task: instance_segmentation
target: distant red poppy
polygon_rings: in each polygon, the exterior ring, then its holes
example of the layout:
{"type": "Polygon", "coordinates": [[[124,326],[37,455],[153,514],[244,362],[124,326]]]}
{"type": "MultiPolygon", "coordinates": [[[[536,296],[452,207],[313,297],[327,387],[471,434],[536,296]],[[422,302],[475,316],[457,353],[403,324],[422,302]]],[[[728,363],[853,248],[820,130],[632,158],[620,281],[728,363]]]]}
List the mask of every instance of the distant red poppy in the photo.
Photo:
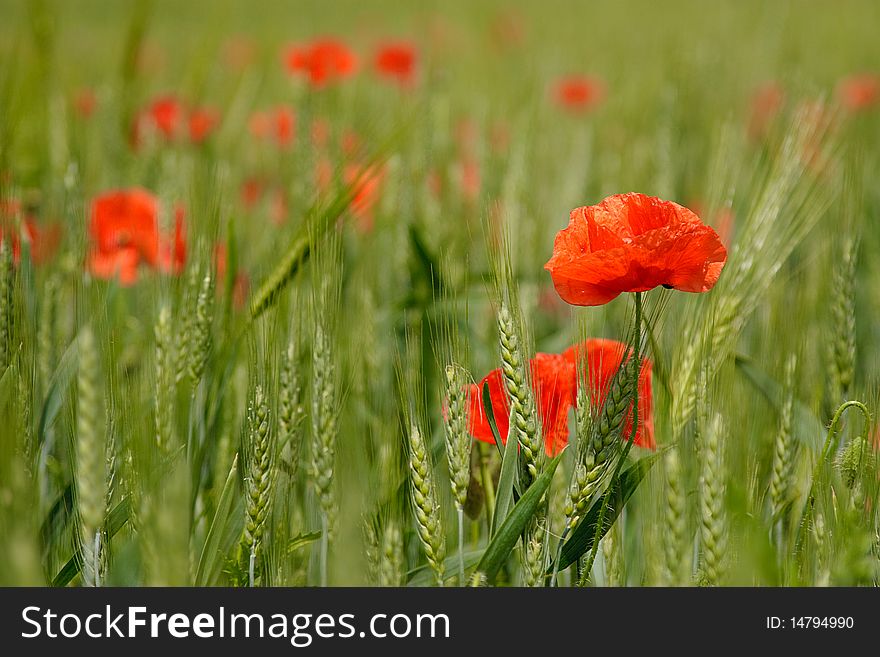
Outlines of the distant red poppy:
{"type": "Polygon", "coordinates": [[[136,116],[132,130],[132,142],[135,147],[139,147],[142,143],[145,136],[151,134],[169,140],[177,138],[180,134],[185,117],[185,110],[181,102],[175,96],[165,95],[155,99],[136,116]]]}
{"type": "Polygon", "coordinates": [[[329,141],[331,132],[331,126],[329,120],[322,118],[315,118],[312,122],[310,132],[312,143],[318,148],[322,148],[326,147],[329,141]]]}
{"type": "Polygon", "coordinates": [[[584,76],[568,76],[557,81],[553,88],[553,98],[561,107],[574,112],[582,112],[593,108],[603,100],[605,95],[605,84],[597,78],[584,76]]]}
{"type": "MultiPolygon", "coordinates": [[[[530,363],[533,390],[535,394],[547,454],[556,455],[568,444],[568,411],[574,406],[576,394],[576,372],[574,363],[562,355],[537,353],[530,363]]],[[[506,443],[509,426],[509,402],[504,386],[501,369],[494,369],[480,383],[469,386],[469,431],[474,438],[484,442],[495,443],[482,402],[482,392],[484,384],[488,384],[493,413],[501,440],[506,443]]]]}
{"type": "Polygon", "coordinates": [[[269,110],[256,112],[251,116],[249,127],[252,135],[258,139],[274,141],[279,147],[288,147],[292,142],[295,135],[296,118],[292,109],[286,106],[278,106],[269,110]]]}
{"type": "Polygon", "coordinates": [[[242,203],[246,209],[251,210],[258,204],[265,188],[265,182],[259,178],[251,177],[242,182],[240,194],[242,203]]]}
{"type": "Polygon", "coordinates": [[[344,44],[337,40],[328,38],[316,40],[308,44],[288,47],[284,56],[285,63],[289,72],[294,75],[300,74],[307,76],[313,87],[322,87],[329,83],[349,77],[357,71],[357,59],[354,53],[344,44]]]}
{"type": "Polygon", "coordinates": [[[62,227],[59,223],[41,224],[33,217],[29,216],[22,221],[23,232],[29,244],[30,258],[35,265],[41,265],[51,260],[58,250],[62,234],[62,227]]]}
{"type": "Polygon", "coordinates": [[[380,197],[385,175],[384,167],[373,166],[369,168],[364,168],[358,165],[347,165],[343,172],[343,178],[346,185],[353,186],[353,197],[350,208],[362,231],[367,232],[373,228],[373,209],[380,197]]]}
{"type": "Polygon", "coordinates": [[[97,98],[95,92],[89,88],[85,88],[78,91],[74,97],[73,102],[73,106],[77,114],[84,119],[90,118],[93,114],[97,106],[97,98]]]}
{"type": "Polygon", "coordinates": [[[552,257],[544,267],[550,272],[557,291],[565,302],[575,305],[592,306],[607,303],[623,292],[647,291],[661,285],[689,292],[706,292],[714,286],[726,261],[727,253],[717,233],[703,223],[697,215],[682,205],[637,193],[613,195],[596,205],[577,208],[571,211],[569,226],[557,233],[552,257]]]}
{"type": "MultiPolygon", "coordinates": [[[[576,368],[585,366],[590,394],[590,403],[594,413],[598,413],[604,404],[614,377],[620,368],[626,353],[627,367],[631,361],[631,351],[628,346],[618,341],[607,339],[589,339],[566,350],[562,356],[576,368]]],[[[652,388],[652,362],[648,359],[642,359],[639,377],[639,423],[634,442],[636,446],[651,449],[655,448],[652,388]]],[[[632,432],[632,404],[630,404],[623,427],[622,437],[626,442],[630,439],[632,432]]]]}
{"type": "Polygon", "coordinates": [[[188,128],[190,140],[196,144],[202,143],[213,133],[220,123],[220,114],[216,109],[209,107],[199,107],[194,109],[189,113],[188,120],[188,128]]]}
{"type": "Polygon", "coordinates": [[[464,199],[469,202],[473,202],[477,200],[480,193],[482,182],[480,163],[475,159],[471,158],[467,158],[458,163],[459,184],[461,192],[464,199]]]}
{"type": "Polygon", "coordinates": [[[751,139],[757,139],[765,135],[770,125],[780,112],[785,102],[785,93],[779,84],[775,82],[768,82],[757,88],[752,96],[751,103],[751,114],[749,119],[748,132],[751,139]]]}
{"type": "Polygon", "coordinates": [[[880,75],[869,73],[862,73],[847,77],[840,81],[836,91],[839,101],[848,109],[852,111],[864,110],[880,103],[880,75]]]}
{"type": "Polygon", "coordinates": [[[418,59],[418,54],[414,45],[406,42],[399,42],[395,43],[388,43],[382,46],[377,50],[374,62],[375,70],[379,76],[392,80],[404,87],[410,86],[414,83],[417,71],[418,59]]]}
{"type": "Polygon", "coordinates": [[[118,277],[122,285],[130,285],[137,281],[139,264],[143,263],[155,267],[159,260],[159,238],[157,221],[158,203],[154,195],[144,189],[135,188],[105,193],[92,201],[91,210],[90,233],[94,243],[89,262],[90,269],[94,275],[103,278],[118,277]]]}

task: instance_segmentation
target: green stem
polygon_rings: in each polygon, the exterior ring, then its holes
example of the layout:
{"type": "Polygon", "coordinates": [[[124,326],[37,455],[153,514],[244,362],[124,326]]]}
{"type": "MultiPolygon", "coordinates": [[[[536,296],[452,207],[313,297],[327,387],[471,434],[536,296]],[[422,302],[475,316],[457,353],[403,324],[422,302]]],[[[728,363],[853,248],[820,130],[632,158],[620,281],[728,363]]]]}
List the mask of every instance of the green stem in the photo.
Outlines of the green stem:
{"type": "Polygon", "coordinates": [[[319,564],[320,584],[321,587],[327,587],[328,583],[328,578],[327,559],[328,561],[329,525],[328,518],[326,512],[322,512],[321,523],[322,521],[322,528],[320,550],[320,560],[319,564]]]}
{"type": "Polygon", "coordinates": [[[463,587],[466,586],[464,560],[464,511],[462,507],[457,508],[458,522],[458,536],[459,558],[459,586],[463,587]]]}
{"type": "Polygon", "coordinates": [[[850,408],[856,408],[861,412],[864,418],[864,424],[863,435],[867,438],[870,434],[870,424],[871,418],[869,410],[862,402],[855,400],[849,400],[840,405],[833,416],[824,445],[813,471],[809,493],[802,513],[795,548],[795,553],[800,554],[802,550],[807,528],[811,519],[815,504],[815,491],[817,483],[822,475],[823,468],[837,448],[841,431],[840,424],[844,412],[850,408]]]}
{"type": "Polygon", "coordinates": [[[480,457],[480,466],[481,478],[484,491],[488,525],[491,532],[492,523],[495,513],[495,496],[494,485],[489,468],[489,455],[488,446],[484,443],[479,443],[480,457]]]}
{"type": "MultiPolygon", "coordinates": [[[[609,483],[596,527],[596,532],[590,554],[579,581],[579,586],[584,586],[589,581],[593,565],[597,555],[600,539],[602,535],[605,517],[610,501],[610,493],[617,481],[627,456],[634,442],[638,428],[639,414],[639,384],[641,353],[642,292],[634,293],[635,301],[635,315],[633,341],[632,368],[632,380],[633,398],[631,431],[625,447],[618,459],[614,473],[609,483]]],[[[624,361],[621,367],[626,366],[624,361]]]]}
{"type": "Polygon", "coordinates": [[[554,566],[550,582],[550,588],[555,587],[556,583],[561,555],[565,540],[571,528],[571,523],[568,522],[560,536],[557,547],[556,555],[554,561],[554,566]]]}

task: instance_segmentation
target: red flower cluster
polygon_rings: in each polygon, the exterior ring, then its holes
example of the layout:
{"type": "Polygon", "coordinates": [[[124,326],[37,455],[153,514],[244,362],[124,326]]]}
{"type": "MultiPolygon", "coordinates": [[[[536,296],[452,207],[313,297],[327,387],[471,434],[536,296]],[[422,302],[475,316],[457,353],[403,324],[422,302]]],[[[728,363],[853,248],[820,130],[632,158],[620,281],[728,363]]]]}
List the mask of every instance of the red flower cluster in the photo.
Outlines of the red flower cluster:
{"type": "Polygon", "coordinates": [[[557,291],[564,301],[573,305],[592,306],[607,303],[623,292],[644,292],[660,285],[688,292],[706,292],[714,286],[726,261],[727,253],[717,233],[690,210],[675,203],[636,193],[610,196],[597,205],[577,208],[571,211],[569,226],[557,234],[552,257],[544,267],[550,272],[557,291]]]}
{"type": "Polygon", "coordinates": [[[358,63],[356,55],[344,44],[337,40],[329,38],[315,40],[308,44],[287,47],[284,57],[286,67],[291,75],[305,75],[313,87],[322,87],[330,83],[352,76],[357,71],[358,63]]]}
{"type": "Polygon", "coordinates": [[[176,273],[182,270],[186,256],[186,242],[183,210],[179,206],[176,211],[174,234],[170,240],[161,239],[158,227],[158,215],[159,205],[155,196],[144,189],[134,188],[106,193],[92,200],[90,226],[93,248],[89,257],[89,268],[96,277],[107,279],[117,277],[122,285],[131,285],[137,281],[140,264],[176,273]]]}
{"type": "Polygon", "coordinates": [[[259,140],[274,142],[278,147],[285,148],[291,145],[295,136],[296,118],[293,110],[289,106],[280,105],[268,110],[255,112],[250,118],[249,127],[251,134],[259,140]]]}
{"type": "Polygon", "coordinates": [[[409,87],[414,83],[417,71],[418,57],[416,49],[412,44],[404,42],[390,42],[379,47],[376,53],[374,62],[376,73],[380,76],[393,81],[404,87],[409,87]]]}
{"type": "MultiPolygon", "coordinates": [[[[559,453],[569,442],[568,418],[569,410],[577,406],[578,367],[586,368],[584,378],[589,386],[591,407],[596,414],[601,410],[613,379],[628,352],[627,346],[614,340],[591,339],[567,349],[563,354],[537,353],[530,363],[531,383],[537,404],[547,454],[552,456],[559,453]]],[[[474,439],[493,444],[494,440],[482,402],[482,387],[488,384],[493,413],[501,439],[506,442],[509,429],[509,403],[505,389],[501,369],[495,369],[480,381],[469,388],[469,430],[474,439]]],[[[633,444],[650,449],[655,447],[652,409],[651,362],[643,358],[639,382],[639,426],[633,444]]],[[[628,441],[632,433],[631,407],[621,436],[628,441]]]]}
{"type": "Polygon", "coordinates": [[[146,136],[151,135],[167,141],[177,141],[186,136],[194,144],[202,143],[213,133],[220,123],[220,114],[216,109],[209,107],[196,107],[188,108],[174,95],[164,95],[156,98],[145,108],[138,113],[135,119],[132,131],[132,143],[135,148],[141,146],[146,136]]]}

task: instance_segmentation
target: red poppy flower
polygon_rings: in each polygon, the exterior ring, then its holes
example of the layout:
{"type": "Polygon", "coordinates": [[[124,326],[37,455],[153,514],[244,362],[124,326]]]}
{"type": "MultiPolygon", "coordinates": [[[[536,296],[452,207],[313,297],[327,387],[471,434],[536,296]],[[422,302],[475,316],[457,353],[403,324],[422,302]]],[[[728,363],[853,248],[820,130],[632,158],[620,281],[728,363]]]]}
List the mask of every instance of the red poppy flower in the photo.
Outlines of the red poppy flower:
{"type": "Polygon", "coordinates": [[[466,158],[457,164],[458,181],[460,190],[464,199],[469,202],[475,202],[479,196],[482,182],[480,164],[476,159],[470,158],[466,158]]]}
{"type": "Polygon", "coordinates": [[[242,182],[240,194],[241,200],[246,209],[251,210],[258,204],[265,188],[265,183],[260,179],[255,177],[251,177],[242,182]]]}
{"type": "Polygon", "coordinates": [[[190,139],[193,143],[198,144],[204,142],[218,126],[220,121],[220,116],[216,109],[206,107],[200,107],[191,111],[188,118],[188,127],[190,139]]]}
{"type": "Polygon", "coordinates": [[[42,225],[37,222],[35,218],[30,216],[25,218],[22,225],[23,232],[29,244],[30,258],[35,265],[40,265],[49,261],[56,254],[61,238],[61,225],[57,223],[42,225]]]}
{"type": "MultiPolygon", "coordinates": [[[[590,403],[594,413],[598,413],[604,404],[612,382],[622,363],[626,353],[627,367],[631,361],[631,351],[627,345],[611,339],[589,339],[570,348],[563,353],[564,358],[575,368],[586,366],[590,397],[590,403]]],[[[636,446],[651,449],[655,449],[652,388],[652,361],[643,358],[639,376],[639,423],[634,442],[636,446]]],[[[622,439],[628,441],[632,433],[632,405],[629,406],[623,428],[622,439]]]]}
{"type": "Polygon", "coordinates": [[[770,82],[761,86],[754,92],[751,102],[751,114],[748,129],[749,136],[753,139],[757,139],[765,135],[770,125],[782,109],[785,101],[785,94],[779,84],[774,82],[770,82]]]}
{"type": "Polygon", "coordinates": [[[727,252],[716,232],[704,224],[696,214],[681,205],[637,193],[610,196],[597,205],[577,208],[571,211],[569,226],[556,235],[552,257],[544,267],[550,272],[557,291],[566,302],[575,305],[594,306],[609,302],[623,292],[647,291],[661,285],[689,292],[706,292],[714,286],[726,261],[727,252]]]}
{"type": "Polygon", "coordinates": [[[179,135],[184,118],[185,111],[180,101],[175,96],[167,95],[154,99],[148,107],[143,110],[136,116],[132,133],[132,145],[138,148],[141,144],[145,134],[155,134],[168,140],[172,140],[179,135]]]}
{"type": "Polygon", "coordinates": [[[85,87],[77,92],[73,100],[73,106],[75,110],[82,118],[87,119],[93,115],[97,105],[97,98],[93,90],[85,87]]]}
{"type": "Polygon", "coordinates": [[[90,257],[90,268],[93,274],[102,278],[111,278],[117,275],[122,284],[129,285],[137,281],[137,270],[140,263],[157,266],[159,258],[159,239],[157,223],[158,202],[150,192],[139,188],[107,192],[94,199],[91,208],[90,232],[95,244],[90,257]]]}
{"type": "Polygon", "coordinates": [[[877,104],[880,99],[880,76],[869,73],[863,73],[850,76],[844,79],[838,84],[837,91],[838,98],[845,107],[852,111],[863,110],[877,104]]]}
{"type": "Polygon", "coordinates": [[[378,49],[374,60],[375,69],[378,75],[394,81],[403,86],[410,86],[414,82],[417,70],[418,57],[416,49],[412,44],[403,42],[385,44],[378,49]]]}
{"type": "Polygon", "coordinates": [[[361,230],[367,232],[373,228],[373,209],[380,197],[385,174],[384,168],[376,166],[365,169],[357,165],[346,165],[343,174],[345,184],[353,187],[353,196],[351,204],[351,210],[361,230]]]}
{"type": "Polygon", "coordinates": [[[602,101],[605,95],[605,86],[599,79],[585,76],[568,76],[557,81],[553,90],[554,99],[560,106],[570,111],[581,112],[592,108],[602,101]]]}
{"type": "Polygon", "coordinates": [[[296,118],[293,110],[285,106],[279,106],[270,110],[257,112],[252,115],[249,125],[252,135],[258,139],[274,141],[277,145],[283,148],[291,144],[295,135],[296,118]]]}
{"type": "Polygon", "coordinates": [[[292,46],[287,49],[284,57],[287,69],[292,74],[302,74],[307,76],[313,87],[320,87],[334,81],[349,77],[357,71],[357,59],[354,53],[340,41],[333,39],[321,39],[302,46],[292,46]]]}
{"type": "Polygon", "coordinates": [[[325,148],[329,142],[331,130],[331,124],[327,119],[321,118],[317,118],[312,121],[310,132],[312,143],[318,148],[325,148]]]}
{"type": "MultiPolygon", "coordinates": [[[[560,452],[568,443],[568,411],[574,406],[576,394],[576,372],[574,362],[562,355],[538,353],[530,362],[532,385],[536,400],[544,438],[545,450],[551,456],[560,452]]],[[[478,384],[472,384],[469,388],[469,431],[474,438],[484,442],[495,443],[482,403],[482,392],[484,384],[488,384],[493,412],[501,440],[506,443],[509,426],[509,404],[501,370],[496,368],[478,384]]]]}

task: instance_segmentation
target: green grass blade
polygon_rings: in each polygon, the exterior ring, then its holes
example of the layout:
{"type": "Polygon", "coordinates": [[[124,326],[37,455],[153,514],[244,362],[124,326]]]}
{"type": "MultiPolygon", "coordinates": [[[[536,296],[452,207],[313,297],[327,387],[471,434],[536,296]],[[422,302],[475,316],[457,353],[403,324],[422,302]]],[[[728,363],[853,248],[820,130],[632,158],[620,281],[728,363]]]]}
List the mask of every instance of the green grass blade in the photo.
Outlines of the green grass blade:
{"type": "Polygon", "coordinates": [[[598,540],[602,538],[613,525],[626,504],[661,454],[657,453],[639,460],[625,470],[620,476],[614,486],[594,503],[564,545],[560,557],[559,570],[563,570],[574,563],[584,554],[591,550],[597,537],[597,526],[602,507],[608,501],[609,506],[605,514],[602,528],[598,533],[598,540]]]}
{"type": "Polygon", "coordinates": [[[229,522],[233,502],[238,482],[238,454],[234,459],[219,499],[216,510],[205,540],[196,571],[195,586],[208,586],[215,583],[217,575],[221,572],[223,564],[223,555],[221,549],[221,540],[224,535],[225,525],[229,522]]]}
{"type": "MultiPolygon", "coordinates": [[[[777,412],[781,412],[784,399],[784,390],[782,385],[758,367],[747,356],[737,355],[735,359],[736,367],[755,388],[764,396],[777,412]]],[[[802,402],[795,398],[794,405],[794,425],[792,433],[807,446],[817,452],[821,451],[825,431],[822,423],[810,409],[802,402]]]]}
{"type": "Polygon", "coordinates": [[[513,508],[488,545],[477,567],[478,571],[484,573],[491,583],[501,567],[506,561],[528,523],[536,513],[546,491],[548,490],[563,454],[559,454],[547,464],[546,468],[527,490],[513,508]]]}
{"type": "MultiPolygon", "coordinates": [[[[122,499],[111,511],[105,520],[105,529],[109,539],[116,535],[129,519],[130,513],[129,503],[127,499],[122,499]]],[[[66,586],[80,573],[81,567],[81,554],[79,550],[69,559],[53,579],[51,585],[55,587],[62,587],[66,586]]]]}

